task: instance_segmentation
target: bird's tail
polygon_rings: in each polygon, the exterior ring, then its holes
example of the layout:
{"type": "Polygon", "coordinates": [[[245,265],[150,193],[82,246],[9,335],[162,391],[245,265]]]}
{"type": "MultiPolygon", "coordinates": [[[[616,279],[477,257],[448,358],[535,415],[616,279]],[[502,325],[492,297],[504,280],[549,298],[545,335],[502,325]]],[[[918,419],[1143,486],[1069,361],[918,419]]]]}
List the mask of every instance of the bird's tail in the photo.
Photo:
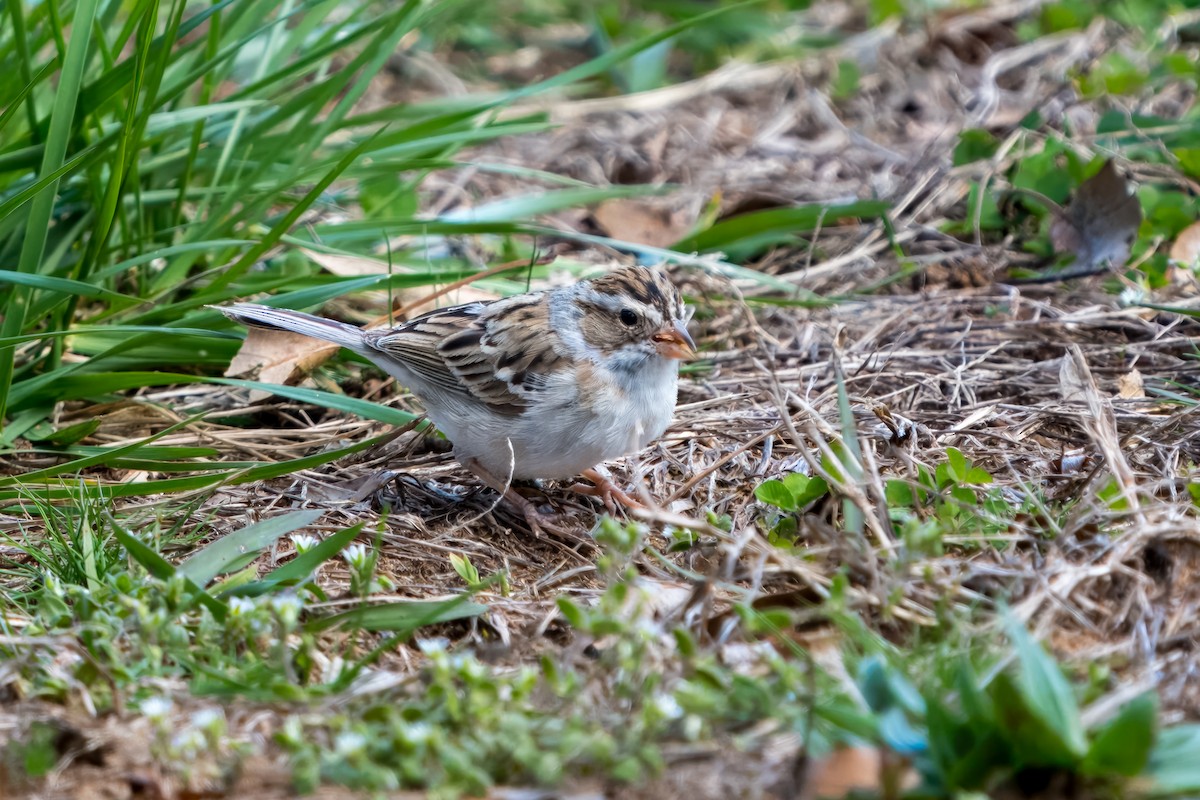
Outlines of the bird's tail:
{"type": "Polygon", "coordinates": [[[364,351],[363,330],[355,326],[296,311],[274,308],[256,304],[237,304],[218,308],[225,316],[244,325],[269,329],[290,331],[333,343],[360,352],[364,351]]]}

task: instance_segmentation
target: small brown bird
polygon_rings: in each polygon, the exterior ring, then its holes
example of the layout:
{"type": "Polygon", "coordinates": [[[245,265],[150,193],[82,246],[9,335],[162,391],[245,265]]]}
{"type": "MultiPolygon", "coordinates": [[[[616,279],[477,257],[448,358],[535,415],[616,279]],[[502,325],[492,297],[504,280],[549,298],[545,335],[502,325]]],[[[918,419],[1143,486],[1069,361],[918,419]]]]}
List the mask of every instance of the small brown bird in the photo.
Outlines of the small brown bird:
{"type": "Polygon", "coordinates": [[[429,417],[453,444],[456,458],[490,487],[500,492],[522,512],[535,534],[548,525],[531,502],[510,488],[512,479],[587,477],[595,486],[575,489],[600,497],[611,511],[617,502],[632,507],[639,505],[614,484],[601,463],[639,450],[666,431],[675,407],[679,361],[693,357],[695,345],[685,327],[691,315],[679,292],[660,271],[629,266],[597,278],[554,289],[434,310],[392,329],[367,330],[307,314],[252,304],[240,304],[219,309],[228,317],[245,325],[290,331],[339,344],[372,361],[413,392],[424,403],[429,417]]]}

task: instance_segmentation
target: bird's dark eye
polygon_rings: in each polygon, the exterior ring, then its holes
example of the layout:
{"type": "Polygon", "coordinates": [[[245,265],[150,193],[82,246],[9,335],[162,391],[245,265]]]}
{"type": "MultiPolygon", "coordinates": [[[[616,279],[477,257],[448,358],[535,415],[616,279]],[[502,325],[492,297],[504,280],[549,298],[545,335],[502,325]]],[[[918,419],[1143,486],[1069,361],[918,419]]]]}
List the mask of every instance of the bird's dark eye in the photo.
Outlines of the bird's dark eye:
{"type": "Polygon", "coordinates": [[[637,325],[638,321],[638,315],[631,309],[625,308],[621,310],[619,317],[621,322],[625,325],[631,327],[637,325]]]}

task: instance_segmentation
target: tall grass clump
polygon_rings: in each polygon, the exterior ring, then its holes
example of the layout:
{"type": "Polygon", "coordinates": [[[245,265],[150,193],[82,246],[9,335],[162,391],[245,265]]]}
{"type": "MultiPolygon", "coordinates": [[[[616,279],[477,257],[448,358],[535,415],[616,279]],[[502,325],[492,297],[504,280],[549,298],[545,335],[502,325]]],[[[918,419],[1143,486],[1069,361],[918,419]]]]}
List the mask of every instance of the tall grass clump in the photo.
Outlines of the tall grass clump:
{"type": "Polygon", "coordinates": [[[313,306],[348,292],[432,281],[473,270],[452,248],[428,249],[429,235],[519,232],[519,217],[604,196],[605,190],[567,189],[561,199],[494,209],[485,219],[440,221],[417,216],[416,189],[429,171],[454,165],[454,154],[466,145],[543,127],[542,117],[493,114],[521,96],[603,73],[612,65],[677,33],[680,25],[603,55],[565,73],[503,95],[410,102],[398,97],[360,112],[368,84],[386,63],[433,44],[459,0],[386,4],[366,0],[174,2],[91,0],[14,3],[0,9],[0,64],[10,79],[0,83],[0,296],[5,311],[0,328],[0,447],[10,447],[65,399],[102,399],[114,392],[170,382],[160,372],[210,372],[227,363],[238,342],[206,305],[252,294],[277,293],[272,302],[296,307],[313,306]],[[396,234],[414,234],[412,249],[393,248],[391,262],[420,272],[345,277],[324,272],[296,246],[339,252],[370,252],[396,234]]]}

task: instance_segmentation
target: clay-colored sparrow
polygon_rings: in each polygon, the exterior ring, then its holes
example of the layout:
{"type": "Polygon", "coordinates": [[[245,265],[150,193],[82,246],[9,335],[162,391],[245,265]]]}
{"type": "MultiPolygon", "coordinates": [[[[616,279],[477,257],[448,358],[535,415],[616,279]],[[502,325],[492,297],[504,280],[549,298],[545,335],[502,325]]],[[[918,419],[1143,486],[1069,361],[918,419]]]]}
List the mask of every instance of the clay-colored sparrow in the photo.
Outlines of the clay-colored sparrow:
{"type": "Polygon", "coordinates": [[[601,497],[607,507],[638,504],[614,486],[601,463],[637,451],[662,434],[671,420],[676,399],[678,361],[694,356],[694,344],[685,327],[690,315],[679,293],[662,272],[630,266],[566,287],[434,310],[391,329],[367,330],[303,313],[244,303],[219,309],[241,324],[291,331],[339,344],[374,362],[414,393],[424,403],[429,417],[453,443],[455,457],[485,483],[500,492],[521,511],[536,534],[546,523],[533,505],[509,486],[513,479],[587,477],[595,486],[572,488],[601,497]]]}

